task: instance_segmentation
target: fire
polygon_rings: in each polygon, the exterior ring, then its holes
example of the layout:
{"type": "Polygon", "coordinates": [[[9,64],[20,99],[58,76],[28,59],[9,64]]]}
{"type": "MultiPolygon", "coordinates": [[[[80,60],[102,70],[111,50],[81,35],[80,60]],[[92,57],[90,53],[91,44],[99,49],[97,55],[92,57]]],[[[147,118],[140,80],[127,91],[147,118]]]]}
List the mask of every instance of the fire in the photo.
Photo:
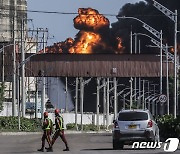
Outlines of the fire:
{"type": "MultiPolygon", "coordinates": [[[[73,46],[74,42],[75,41],[71,38],[68,38],[64,41],[55,43],[51,46],[49,46],[45,48],[45,52],[50,53],[61,53],[68,52],[69,48],[73,46]]],[[[39,52],[43,53],[43,49],[39,52]]]]}
{"type": "Polygon", "coordinates": [[[55,53],[66,53],[83,54],[87,54],[105,52],[118,53],[122,53],[123,49],[121,37],[117,37],[117,38],[112,35],[110,35],[110,30],[109,26],[110,24],[108,19],[101,14],[96,10],[91,8],[79,8],[78,11],[78,16],[74,18],[74,27],[79,30],[80,30],[76,36],[75,40],[74,41],[71,37],[62,42],[54,43],[54,45],[46,48],[46,52],[55,53]]]}
{"type": "Polygon", "coordinates": [[[122,39],[119,37],[116,38],[118,42],[118,47],[116,47],[120,50],[121,50],[123,46],[122,45],[122,39]]]}
{"type": "Polygon", "coordinates": [[[170,48],[170,50],[173,54],[174,52],[174,48],[172,48],[174,47],[170,48]]]}
{"type": "Polygon", "coordinates": [[[108,28],[109,26],[109,20],[102,15],[96,10],[89,8],[80,8],[78,9],[78,13],[79,15],[75,18],[74,19],[74,26],[75,28],[80,30],[78,37],[76,40],[75,44],[69,50],[70,53],[75,53],[88,54],[93,53],[93,48],[97,46],[101,46],[104,44],[102,40],[102,36],[97,32],[105,28],[108,28]]]}
{"type": "Polygon", "coordinates": [[[91,8],[80,8],[78,9],[78,13],[79,15],[75,18],[74,19],[74,26],[76,29],[83,30],[87,29],[88,30],[97,31],[103,28],[108,28],[109,26],[109,20],[102,15],[101,14],[100,15],[98,11],[91,8]]]}
{"type": "Polygon", "coordinates": [[[93,47],[100,43],[101,43],[101,36],[98,34],[93,32],[89,32],[81,31],[79,35],[80,35],[80,38],[79,39],[69,50],[70,53],[77,53],[88,54],[92,53],[93,49],[93,47]]]}

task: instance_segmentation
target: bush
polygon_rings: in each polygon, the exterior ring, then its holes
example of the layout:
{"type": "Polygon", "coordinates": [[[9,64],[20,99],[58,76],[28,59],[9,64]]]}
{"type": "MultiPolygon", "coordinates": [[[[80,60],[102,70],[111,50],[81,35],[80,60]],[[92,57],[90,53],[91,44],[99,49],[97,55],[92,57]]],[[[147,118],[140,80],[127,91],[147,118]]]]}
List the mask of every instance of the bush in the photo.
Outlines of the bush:
{"type": "Polygon", "coordinates": [[[165,115],[161,117],[157,117],[157,121],[160,131],[160,136],[162,139],[166,139],[171,137],[180,138],[180,117],[177,117],[175,120],[173,116],[174,115],[165,115]]]}
{"type": "MultiPolygon", "coordinates": [[[[36,131],[40,131],[41,129],[41,120],[39,119],[34,119],[20,118],[20,127],[21,131],[25,131],[29,132],[32,131],[30,132],[34,131],[32,132],[36,131]]],[[[0,131],[18,131],[18,117],[0,117],[0,131]]]]}
{"type": "MultiPolygon", "coordinates": [[[[90,124],[86,124],[84,125],[83,126],[83,131],[97,131],[98,129],[96,125],[90,124]]],[[[75,123],[70,123],[66,125],[67,130],[76,130],[76,126],[75,123]]],[[[100,130],[104,130],[106,128],[102,125],[98,126],[100,127],[100,130]]],[[[81,130],[81,125],[79,124],[77,124],[78,130],[81,130]]]]}
{"type": "Polygon", "coordinates": [[[76,130],[76,128],[75,123],[70,123],[66,125],[67,130],[76,130]]]}

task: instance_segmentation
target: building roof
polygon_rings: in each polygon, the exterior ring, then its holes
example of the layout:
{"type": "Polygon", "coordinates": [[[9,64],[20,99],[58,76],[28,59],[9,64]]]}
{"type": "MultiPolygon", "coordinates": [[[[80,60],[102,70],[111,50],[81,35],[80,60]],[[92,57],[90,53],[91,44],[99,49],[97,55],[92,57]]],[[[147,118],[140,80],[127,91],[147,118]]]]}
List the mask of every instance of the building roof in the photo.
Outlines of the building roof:
{"type": "MultiPolygon", "coordinates": [[[[156,55],[138,54],[81,54],[60,54],[48,53],[34,56],[26,63],[26,76],[35,76],[42,75],[52,77],[64,76],[71,77],[160,77],[160,57],[156,55]]],[[[173,75],[174,66],[173,63],[169,63],[169,75],[173,75]]],[[[163,76],[166,76],[166,63],[163,63],[163,76]]]]}

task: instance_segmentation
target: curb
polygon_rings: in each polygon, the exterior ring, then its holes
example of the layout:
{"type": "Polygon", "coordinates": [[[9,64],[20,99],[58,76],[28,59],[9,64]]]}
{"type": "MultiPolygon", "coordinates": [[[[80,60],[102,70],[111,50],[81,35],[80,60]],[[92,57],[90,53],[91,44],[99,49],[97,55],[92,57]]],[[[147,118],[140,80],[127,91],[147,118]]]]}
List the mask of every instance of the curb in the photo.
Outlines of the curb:
{"type": "Polygon", "coordinates": [[[41,132],[0,132],[0,135],[5,135],[3,136],[10,135],[32,135],[37,134],[38,135],[43,133],[41,132]]]}
{"type": "MultiPolygon", "coordinates": [[[[73,131],[65,130],[65,134],[110,134],[113,132],[111,130],[101,131],[73,131]]],[[[0,135],[4,136],[15,135],[13,136],[18,135],[18,136],[21,135],[40,135],[43,133],[41,132],[0,132],[0,135]]]]}

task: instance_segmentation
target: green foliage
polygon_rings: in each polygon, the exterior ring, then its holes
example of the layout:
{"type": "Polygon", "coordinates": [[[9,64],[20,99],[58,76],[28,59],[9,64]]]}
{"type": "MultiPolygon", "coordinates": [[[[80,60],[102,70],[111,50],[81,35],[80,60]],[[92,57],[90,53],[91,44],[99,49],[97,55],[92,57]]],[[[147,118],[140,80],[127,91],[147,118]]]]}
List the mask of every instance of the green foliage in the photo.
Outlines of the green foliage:
{"type": "Polygon", "coordinates": [[[158,116],[157,121],[160,131],[160,137],[164,139],[170,138],[171,137],[180,138],[180,117],[176,117],[178,118],[174,119],[173,115],[165,115],[161,117],[159,117],[158,116]]]}
{"type": "Polygon", "coordinates": [[[66,125],[67,130],[76,130],[76,128],[75,123],[70,123],[66,125]]]}
{"type": "MultiPolygon", "coordinates": [[[[41,120],[39,119],[34,119],[20,118],[20,125],[21,131],[32,132],[36,131],[40,131],[41,129],[41,120]]],[[[18,117],[0,117],[0,131],[18,131],[18,117]]]]}
{"type": "MultiPolygon", "coordinates": [[[[83,131],[97,131],[98,129],[96,125],[90,124],[85,124],[87,125],[83,125],[83,131]]],[[[67,130],[76,130],[76,126],[75,123],[70,123],[66,125],[67,130]]],[[[102,125],[100,125],[100,130],[104,130],[106,128],[102,125]]],[[[78,130],[81,130],[81,125],[79,124],[77,124],[78,130]]]]}
{"type": "Polygon", "coordinates": [[[4,90],[5,88],[4,83],[1,83],[0,86],[0,112],[1,112],[3,108],[4,94],[4,90]]]}

